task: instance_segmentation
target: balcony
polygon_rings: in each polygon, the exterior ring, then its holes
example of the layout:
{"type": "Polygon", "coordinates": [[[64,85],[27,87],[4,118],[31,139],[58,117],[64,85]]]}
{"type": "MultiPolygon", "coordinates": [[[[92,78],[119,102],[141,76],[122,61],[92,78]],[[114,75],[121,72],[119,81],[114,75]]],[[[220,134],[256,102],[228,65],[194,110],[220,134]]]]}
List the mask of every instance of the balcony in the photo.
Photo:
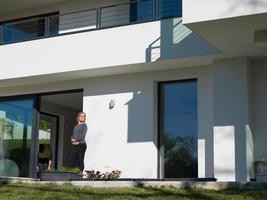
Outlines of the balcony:
{"type": "Polygon", "coordinates": [[[141,23],[172,17],[181,17],[182,13],[182,0],[139,0],[119,4],[101,7],[90,9],[86,9],[73,12],[62,13],[58,12],[44,15],[12,20],[0,23],[0,44],[8,44],[18,42],[55,36],[72,33],[120,26],[141,23]]]}
{"type": "Polygon", "coordinates": [[[223,0],[218,1],[210,0],[204,0],[200,1],[190,0],[183,0],[183,23],[193,31],[213,45],[222,52],[224,53],[225,57],[259,57],[266,56],[267,40],[265,34],[266,28],[267,6],[267,0],[233,0],[235,1],[223,0]]]}
{"type": "MultiPolygon", "coordinates": [[[[157,6],[160,1],[141,0],[114,6],[103,6],[96,9],[90,9],[77,11],[73,12],[73,6],[63,9],[59,9],[59,13],[53,12],[49,14],[28,19],[24,19],[20,21],[5,22],[1,28],[9,27],[15,29],[15,34],[19,29],[24,34],[18,34],[18,39],[14,37],[7,41],[5,36],[3,41],[2,39],[3,44],[0,48],[1,61],[0,66],[3,70],[0,76],[0,87],[55,81],[86,78],[91,77],[169,69],[180,67],[187,67],[211,64],[213,56],[220,54],[218,50],[183,25],[181,17],[173,17],[175,13],[171,12],[174,6],[161,7],[157,6]],[[22,31],[30,27],[35,27],[35,31],[22,31]],[[145,12],[143,8],[149,8],[152,12],[145,12]],[[94,15],[90,15],[93,10],[94,15]],[[127,11],[127,15],[122,11],[127,11]],[[23,39],[21,35],[25,36],[23,39]],[[71,8],[72,12],[68,9],[71,8]]],[[[181,10],[174,9],[177,15],[181,16],[181,10]]],[[[165,4],[172,1],[163,1],[165,4]]]]}
{"type": "Polygon", "coordinates": [[[239,17],[258,14],[262,14],[267,12],[267,4],[266,0],[231,0],[233,1],[225,0],[221,0],[217,1],[211,0],[203,0],[199,1],[193,0],[183,0],[183,24],[191,24],[195,23],[212,21],[217,20],[221,20],[229,18],[239,17]]]}

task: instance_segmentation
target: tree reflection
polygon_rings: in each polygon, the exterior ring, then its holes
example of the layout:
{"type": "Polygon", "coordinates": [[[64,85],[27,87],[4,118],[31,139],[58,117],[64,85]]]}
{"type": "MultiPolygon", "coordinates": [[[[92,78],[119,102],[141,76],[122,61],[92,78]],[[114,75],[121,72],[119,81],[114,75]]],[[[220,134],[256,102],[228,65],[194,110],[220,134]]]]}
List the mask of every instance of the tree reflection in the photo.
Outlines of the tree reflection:
{"type": "Polygon", "coordinates": [[[197,144],[193,141],[195,141],[195,139],[189,136],[179,136],[173,137],[169,136],[172,134],[165,133],[164,136],[165,166],[165,178],[193,178],[197,177],[197,144]]]}
{"type": "Polygon", "coordinates": [[[6,134],[12,139],[14,139],[14,130],[16,127],[15,123],[12,121],[4,118],[0,118],[0,140],[3,140],[4,138],[4,134],[6,134]]]}

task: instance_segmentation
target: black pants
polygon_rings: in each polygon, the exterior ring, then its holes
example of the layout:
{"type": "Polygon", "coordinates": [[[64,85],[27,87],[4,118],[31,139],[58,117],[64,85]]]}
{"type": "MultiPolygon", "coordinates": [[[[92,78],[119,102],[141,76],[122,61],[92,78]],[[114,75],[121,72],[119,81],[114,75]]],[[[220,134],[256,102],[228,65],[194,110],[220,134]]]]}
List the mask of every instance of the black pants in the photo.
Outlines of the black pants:
{"type": "Polygon", "coordinates": [[[44,171],[48,169],[49,158],[38,158],[38,165],[37,163],[39,171],[44,171]]]}
{"type": "Polygon", "coordinates": [[[85,152],[87,148],[87,147],[86,143],[81,143],[77,145],[73,145],[72,158],[72,167],[79,167],[80,171],[83,171],[84,169],[84,160],[85,152]]]}

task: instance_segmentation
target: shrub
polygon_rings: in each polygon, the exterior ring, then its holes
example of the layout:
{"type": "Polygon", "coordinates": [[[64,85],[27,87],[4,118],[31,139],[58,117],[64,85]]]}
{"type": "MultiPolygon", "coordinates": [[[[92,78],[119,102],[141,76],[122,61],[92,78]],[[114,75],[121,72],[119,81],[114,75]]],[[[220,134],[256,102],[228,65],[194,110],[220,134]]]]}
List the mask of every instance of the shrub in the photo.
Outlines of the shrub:
{"type": "Polygon", "coordinates": [[[89,170],[85,170],[87,177],[87,178],[96,179],[116,179],[120,177],[121,173],[122,172],[118,170],[114,170],[110,172],[106,172],[102,173],[99,171],[89,170]]]}

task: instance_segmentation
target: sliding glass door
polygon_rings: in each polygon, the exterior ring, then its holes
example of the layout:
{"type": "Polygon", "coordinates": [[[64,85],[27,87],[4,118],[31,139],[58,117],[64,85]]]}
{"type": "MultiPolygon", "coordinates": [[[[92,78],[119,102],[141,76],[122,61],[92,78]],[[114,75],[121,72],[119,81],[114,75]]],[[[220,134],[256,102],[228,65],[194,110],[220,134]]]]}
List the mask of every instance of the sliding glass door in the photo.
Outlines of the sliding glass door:
{"type": "Polygon", "coordinates": [[[0,100],[0,176],[26,177],[30,176],[30,166],[32,143],[33,120],[34,112],[34,102],[33,98],[26,98],[22,99],[3,100],[0,100]]]}
{"type": "Polygon", "coordinates": [[[160,105],[160,141],[161,157],[163,161],[161,167],[164,178],[197,178],[197,80],[190,80],[188,81],[168,82],[160,83],[159,101],[160,105]]]}
{"type": "Polygon", "coordinates": [[[52,154],[52,169],[55,170],[57,169],[57,153],[58,131],[59,117],[48,113],[41,112],[40,114],[39,123],[39,133],[38,137],[39,151],[40,149],[40,145],[42,145],[47,146],[50,150],[52,154]]]}

